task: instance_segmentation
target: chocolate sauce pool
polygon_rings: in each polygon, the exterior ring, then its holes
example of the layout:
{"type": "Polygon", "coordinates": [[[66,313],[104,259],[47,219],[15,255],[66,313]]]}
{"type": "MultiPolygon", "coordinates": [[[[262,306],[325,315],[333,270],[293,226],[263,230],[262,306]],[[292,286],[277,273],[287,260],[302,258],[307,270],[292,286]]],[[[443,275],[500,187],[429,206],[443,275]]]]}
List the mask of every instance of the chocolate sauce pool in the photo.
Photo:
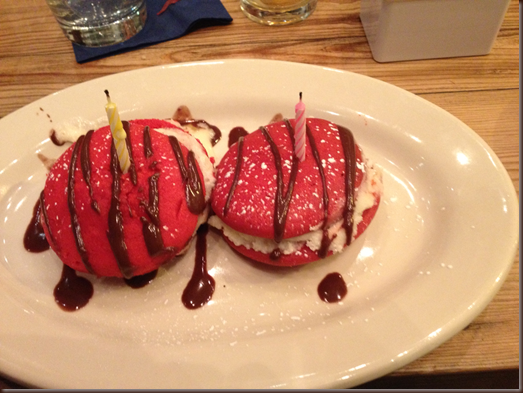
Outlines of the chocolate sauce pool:
{"type": "Polygon", "coordinates": [[[348,291],[346,284],[341,274],[336,272],[327,274],[318,286],[317,291],[320,298],[324,301],[329,303],[333,303],[341,301],[346,295],[348,291]]]}
{"type": "MultiPolygon", "coordinates": [[[[208,224],[203,224],[197,231],[195,262],[192,275],[183,292],[181,300],[187,309],[196,309],[202,307],[211,300],[215,289],[215,279],[207,272],[207,242],[208,224]]],[[[75,311],[86,305],[93,295],[93,284],[87,279],[79,275],[71,268],[63,264],[62,273],[53,293],[59,307],[67,311],[75,311]]],[[[343,127],[339,127],[343,147],[346,159],[346,206],[344,214],[344,228],[352,233],[352,216],[354,208],[354,193],[353,182],[355,175],[354,141],[351,132],[343,127]]],[[[24,248],[30,252],[42,252],[50,249],[40,220],[47,221],[42,192],[33,209],[33,214],[24,236],[24,248]]],[[[112,243],[121,243],[112,246],[118,255],[124,246],[121,234],[121,220],[119,216],[119,170],[113,145],[112,150],[112,171],[113,179],[111,223],[108,235],[112,243]]],[[[151,176],[152,190],[147,208],[148,217],[144,219],[144,234],[151,252],[167,251],[158,240],[156,228],[158,221],[157,201],[158,195],[154,185],[156,178],[151,176]]],[[[187,202],[193,211],[202,211],[202,185],[197,174],[194,157],[188,157],[188,165],[179,165],[186,183],[187,202]]],[[[318,295],[324,301],[329,303],[341,301],[347,295],[347,286],[340,273],[329,273],[318,285],[318,295]]],[[[283,195],[283,185],[279,179],[276,199],[275,230],[275,238],[281,240],[289,203],[292,196],[292,184],[288,185],[287,192],[283,195]]],[[[91,131],[77,141],[71,160],[71,167],[74,168],[79,155],[82,173],[90,190],[90,170],[88,150],[91,135],[91,131]]],[[[77,222],[74,201],[74,171],[70,171],[68,196],[72,227],[82,259],[88,270],[92,270],[83,248],[81,232],[77,222]]],[[[141,288],[151,283],[157,275],[157,270],[140,276],[133,276],[125,254],[120,260],[121,268],[126,274],[123,280],[127,286],[136,289],[141,288]]],[[[235,127],[230,131],[228,143],[229,147],[238,142],[238,158],[241,162],[243,137],[249,134],[243,127],[235,127]]],[[[324,191],[324,214],[323,237],[320,255],[326,255],[330,243],[326,234],[326,224],[328,208],[328,194],[324,191]]],[[[281,179],[281,168],[278,149],[266,129],[261,129],[273,152],[278,173],[277,177],[281,179]]],[[[148,126],[144,131],[144,146],[146,158],[151,158],[152,152],[148,126]]],[[[319,163],[320,158],[309,128],[307,134],[315,160],[319,163]]],[[[176,157],[180,159],[179,143],[173,137],[170,142],[176,157]]],[[[294,182],[298,164],[294,156],[291,172],[290,183],[294,182]]],[[[205,123],[215,131],[214,146],[221,137],[221,131],[215,127],[205,123]]],[[[322,166],[318,163],[321,179],[325,189],[326,184],[322,166]]],[[[277,260],[281,254],[277,248],[271,255],[272,259],[277,260]]],[[[289,134],[293,138],[294,130],[287,120],[286,123],[289,134]]],[[[92,208],[99,213],[97,202],[92,199],[92,208]]],[[[51,136],[53,143],[58,144],[54,131],[51,136]]],[[[238,173],[241,168],[241,163],[236,169],[238,173]]],[[[232,186],[230,198],[235,190],[232,186]]]]}
{"type": "Polygon", "coordinates": [[[87,304],[93,295],[93,287],[91,282],[85,278],[77,275],[76,271],[64,264],[61,277],[53,292],[55,300],[59,307],[66,311],[75,311],[81,308],[87,304]]]}

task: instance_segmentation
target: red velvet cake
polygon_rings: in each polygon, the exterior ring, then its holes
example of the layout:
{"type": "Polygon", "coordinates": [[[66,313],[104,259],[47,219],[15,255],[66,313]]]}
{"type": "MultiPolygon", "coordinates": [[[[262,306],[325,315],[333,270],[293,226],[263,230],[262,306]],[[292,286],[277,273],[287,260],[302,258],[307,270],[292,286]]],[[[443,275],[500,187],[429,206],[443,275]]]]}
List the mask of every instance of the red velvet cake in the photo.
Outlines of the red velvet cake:
{"type": "Polygon", "coordinates": [[[381,172],[367,160],[348,129],[321,119],[307,118],[307,143],[305,160],[301,163],[294,153],[294,120],[273,123],[241,138],[230,148],[217,167],[216,184],[212,194],[211,205],[215,214],[209,218],[209,224],[221,230],[224,238],[233,249],[253,260],[277,266],[295,266],[311,262],[341,251],[355,239],[363,233],[372,220],[378,208],[382,189],[381,172]]]}
{"type": "Polygon", "coordinates": [[[151,119],[123,122],[127,135],[126,141],[132,164],[126,174],[121,171],[109,125],[81,136],[54,164],[48,176],[41,198],[42,212],[41,219],[48,242],[63,263],[78,271],[90,273],[100,276],[112,276],[129,278],[151,272],[173,257],[184,252],[199,226],[206,221],[208,214],[208,202],[215,179],[213,166],[204,148],[192,135],[167,121],[151,119]]]}

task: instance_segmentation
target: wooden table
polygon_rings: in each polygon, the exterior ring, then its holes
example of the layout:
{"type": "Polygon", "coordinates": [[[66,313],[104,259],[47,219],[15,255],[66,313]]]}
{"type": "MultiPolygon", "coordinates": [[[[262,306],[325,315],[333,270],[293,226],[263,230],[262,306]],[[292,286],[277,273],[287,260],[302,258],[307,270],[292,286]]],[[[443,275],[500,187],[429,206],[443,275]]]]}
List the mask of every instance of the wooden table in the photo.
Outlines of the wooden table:
{"type": "MultiPolygon", "coordinates": [[[[197,30],[182,38],[84,64],[76,64],[70,43],[64,37],[43,0],[0,0],[0,118],[35,100],[72,85],[108,74],[150,66],[190,61],[238,58],[260,58],[308,63],[352,71],[385,81],[410,91],[440,106],[463,121],[478,133],[492,148],[506,167],[515,187],[519,191],[519,27],[518,1],[512,0],[491,54],[484,56],[380,64],[373,60],[359,17],[359,0],[320,0],[316,11],[307,21],[287,27],[265,27],[248,20],[241,12],[237,0],[222,0],[234,21],[231,25],[197,30]]],[[[517,388],[519,364],[519,264],[517,255],[507,280],[490,305],[464,330],[431,353],[387,376],[362,386],[369,388],[384,387],[517,388]]],[[[0,388],[19,386],[8,379],[0,379],[0,388]]]]}

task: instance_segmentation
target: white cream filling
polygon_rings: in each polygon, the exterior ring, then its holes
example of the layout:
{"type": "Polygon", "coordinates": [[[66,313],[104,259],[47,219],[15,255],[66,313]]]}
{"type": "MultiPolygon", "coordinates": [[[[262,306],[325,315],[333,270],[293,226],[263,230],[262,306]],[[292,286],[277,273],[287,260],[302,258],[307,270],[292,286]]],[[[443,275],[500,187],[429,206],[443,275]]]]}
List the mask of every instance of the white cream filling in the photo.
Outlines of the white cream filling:
{"type": "Polygon", "coordinates": [[[197,127],[192,124],[180,125],[180,123],[175,120],[167,120],[178,127],[183,129],[188,132],[192,135],[197,139],[198,139],[205,149],[207,153],[210,158],[215,158],[212,143],[214,136],[214,131],[203,122],[199,122],[197,127]]]}
{"type": "Polygon", "coordinates": [[[55,137],[59,143],[73,143],[82,135],[86,134],[89,130],[93,129],[97,129],[103,126],[102,122],[91,121],[84,119],[80,117],[76,117],[55,125],[54,129],[55,137]]]}
{"type": "MultiPolygon", "coordinates": [[[[223,231],[223,233],[233,244],[267,254],[271,253],[274,249],[279,248],[282,253],[288,255],[296,252],[305,244],[313,251],[320,250],[323,236],[321,222],[311,228],[310,232],[299,236],[282,240],[280,243],[276,243],[273,239],[269,239],[248,235],[235,230],[228,226],[218,217],[214,215],[209,218],[208,223],[212,226],[223,231]]],[[[357,226],[362,220],[364,211],[372,207],[375,202],[375,194],[381,195],[382,191],[382,178],[381,171],[366,159],[366,169],[362,183],[356,191],[356,196],[355,209],[353,217],[354,222],[353,227],[352,240],[357,232],[357,226]]],[[[346,243],[346,234],[343,225],[343,218],[328,227],[328,236],[332,241],[328,249],[334,253],[338,253],[342,251],[346,243]]]]}

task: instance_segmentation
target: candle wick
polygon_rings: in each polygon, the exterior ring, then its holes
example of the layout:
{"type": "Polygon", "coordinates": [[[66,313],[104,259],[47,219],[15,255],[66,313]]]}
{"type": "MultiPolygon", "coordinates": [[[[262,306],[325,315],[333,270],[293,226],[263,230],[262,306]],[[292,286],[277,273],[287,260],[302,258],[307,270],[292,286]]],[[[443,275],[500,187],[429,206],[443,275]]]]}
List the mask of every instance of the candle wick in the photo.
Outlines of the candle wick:
{"type": "Polygon", "coordinates": [[[108,90],[104,90],[104,92],[107,98],[108,103],[112,103],[111,102],[110,96],[108,90]]]}
{"type": "Polygon", "coordinates": [[[300,92],[299,95],[299,99],[301,102],[302,98],[302,92],[300,92]]]}

